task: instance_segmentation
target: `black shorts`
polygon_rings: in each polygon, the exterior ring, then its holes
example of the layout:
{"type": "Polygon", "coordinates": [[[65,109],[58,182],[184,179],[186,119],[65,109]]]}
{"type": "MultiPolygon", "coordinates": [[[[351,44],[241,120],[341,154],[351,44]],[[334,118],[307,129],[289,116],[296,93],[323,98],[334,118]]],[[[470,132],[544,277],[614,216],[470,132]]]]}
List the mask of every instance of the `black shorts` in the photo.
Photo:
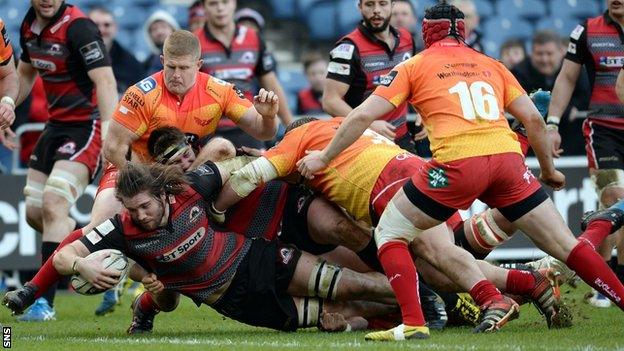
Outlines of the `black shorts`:
{"type": "Polygon", "coordinates": [[[63,160],[68,160],[82,163],[86,165],[92,178],[96,175],[101,165],[100,153],[101,149],[101,144],[100,123],[98,119],[93,121],[60,123],[62,122],[48,121],[34,148],[29,162],[28,167],[43,173],[49,175],[53,168],[56,161],[63,160]]]}
{"type": "Polygon", "coordinates": [[[624,169],[624,130],[602,126],[590,120],[585,120],[583,127],[583,131],[586,143],[586,150],[588,158],[588,165],[590,169],[624,169]]]}
{"type": "Polygon", "coordinates": [[[265,145],[263,141],[258,140],[246,133],[240,128],[225,128],[221,129],[217,129],[215,136],[222,137],[230,141],[238,148],[243,146],[258,149],[264,149],[265,145]]]}
{"type": "Polygon", "coordinates": [[[310,237],[308,229],[308,211],[311,203],[316,197],[313,192],[304,186],[290,185],[288,191],[284,212],[282,218],[282,226],[279,238],[282,242],[294,245],[301,250],[316,255],[320,255],[334,250],[337,246],[333,245],[319,244],[313,241],[310,237]]]}
{"type": "Polygon", "coordinates": [[[255,239],[245,257],[239,266],[231,284],[224,294],[212,307],[220,313],[230,318],[249,325],[270,328],[283,331],[295,331],[298,327],[298,313],[292,296],[287,293],[287,289],[293,277],[296,266],[301,256],[301,252],[292,245],[284,244],[276,240],[268,241],[261,239],[255,239]]]}

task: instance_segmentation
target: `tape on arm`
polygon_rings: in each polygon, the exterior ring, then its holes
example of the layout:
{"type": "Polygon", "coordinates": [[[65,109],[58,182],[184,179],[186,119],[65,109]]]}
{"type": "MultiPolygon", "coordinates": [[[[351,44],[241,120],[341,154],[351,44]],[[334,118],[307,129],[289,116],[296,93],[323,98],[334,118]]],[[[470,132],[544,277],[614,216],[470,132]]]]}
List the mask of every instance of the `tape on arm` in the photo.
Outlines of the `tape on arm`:
{"type": "Polygon", "coordinates": [[[274,179],[278,176],[276,169],[266,157],[260,157],[232,174],[229,181],[232,188],[240,198],[244,198],[260,185],[274,179]]]}
{"type": "Polygon", "coordinates": [[[243,155],[245,156],[238,156],[225,160],[214,162],[217,166],[221,172],[229,175],[238,170],[244,167],[244,166],[257,159],[257,157],[253,156],[243,155]]]}

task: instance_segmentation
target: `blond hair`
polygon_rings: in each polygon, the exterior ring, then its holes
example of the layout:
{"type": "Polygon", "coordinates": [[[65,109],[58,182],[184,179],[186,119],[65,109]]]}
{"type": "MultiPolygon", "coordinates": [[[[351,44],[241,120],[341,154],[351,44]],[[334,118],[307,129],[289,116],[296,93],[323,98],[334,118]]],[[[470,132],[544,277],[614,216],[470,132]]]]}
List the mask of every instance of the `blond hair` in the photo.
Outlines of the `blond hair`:
{"type": "Polygon", "coordinates": [[[186,56],[188,55],[198,59],[200,58],[200,44],[198,38],[191,32],[184,30],[176,30],[166,38],[163,48],[163,55],[167,57],[173,56],[175,57],[186,56]]]}

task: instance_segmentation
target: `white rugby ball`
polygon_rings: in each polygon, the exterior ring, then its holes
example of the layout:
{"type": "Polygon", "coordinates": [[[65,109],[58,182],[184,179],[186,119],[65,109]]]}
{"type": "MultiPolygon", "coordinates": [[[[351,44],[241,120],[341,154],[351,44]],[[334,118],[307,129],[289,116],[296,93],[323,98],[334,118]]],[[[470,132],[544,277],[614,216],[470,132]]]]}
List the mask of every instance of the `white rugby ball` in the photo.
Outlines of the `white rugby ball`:
{"type": "MultiPolygon", "coordinates": [[[[102,260],[102,267],[119,271],[121,273],[120,282],[126,277],[129,268],[128,259],[121,251],[113,249],[101,250],[104,251],[109,251],[111,255],[102,260]]],[[[78,274],[71,277],[71,284],[73,288],[77,293],[85,295],[92,295],[101,293],[107,290],[98,289],[78,274]]],[[[100,252],[101,251],[96,251],[87,256],[87,258],[100,252]]]]}

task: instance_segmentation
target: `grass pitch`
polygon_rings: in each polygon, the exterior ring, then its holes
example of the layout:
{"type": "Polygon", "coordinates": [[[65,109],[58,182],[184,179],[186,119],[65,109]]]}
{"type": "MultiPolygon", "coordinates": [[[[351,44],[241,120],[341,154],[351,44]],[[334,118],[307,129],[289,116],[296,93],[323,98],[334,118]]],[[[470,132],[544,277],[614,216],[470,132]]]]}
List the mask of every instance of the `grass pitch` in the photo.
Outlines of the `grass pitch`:
{"type": "MultiPolygon", "coordinates": [[[[444,331],[432,332],[431,339],[384,343],[364,342],[364,332],[328,334],[311,329],[294,333],[282,333],[266,329],[249,327],[222,317],[206,306],[198,308],[188,299],[183,299],[177,310],[171,313],[160,313],[156,318],[154,331],[151,335],[138,337],[126,335],[125,331],[131,321],[130,296],[125,296],[115,312],[103,317],[95,317],[94,310],[102,296],[85,297],[72,293],[58,294],[56,301],[57,321],[42,323],[18,323],[4,307],[0,311],[0,324],[12,327],[12,350],[90,350],[131,350],[168,351],[192,349],[209,350],[400,350],[412,349],[431,350],[624,350],[624,315],[618,308],[598,309],[581,302],[583,295],[590,290],[586,285],[564,294],[564,298],[574,309],[574,327],[562,330],[548,330],[544,321],[532,305],[523,305],[520,318],[512,322],[495,334],[472,334],[469,328],[451,328],[444,331]]],[[[563,293],[570,289],[563,287],[563,293]]]]}

